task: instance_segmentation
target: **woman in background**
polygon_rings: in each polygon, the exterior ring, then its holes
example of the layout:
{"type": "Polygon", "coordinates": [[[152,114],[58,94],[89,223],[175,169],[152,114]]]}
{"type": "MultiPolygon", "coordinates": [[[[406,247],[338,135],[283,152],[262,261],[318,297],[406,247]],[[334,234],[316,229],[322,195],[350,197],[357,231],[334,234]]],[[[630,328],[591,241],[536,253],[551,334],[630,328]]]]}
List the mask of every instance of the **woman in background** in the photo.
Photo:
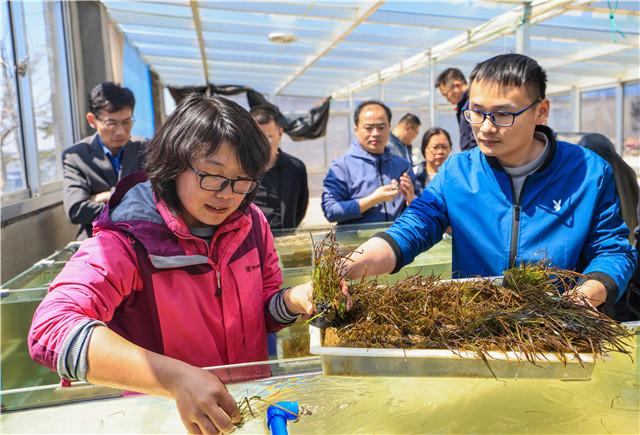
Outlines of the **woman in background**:
{"type": "Polygon", "coordinates": [[[440,167],[448,157],[452,149],[451,140],[447,131],[439,127],[433,127],[425,132],[422,139],[421,152],[425,160],[414,167],[414,171],[416,174],[416,178],[422,188],[426,187],[433,178],[440,167]]]}

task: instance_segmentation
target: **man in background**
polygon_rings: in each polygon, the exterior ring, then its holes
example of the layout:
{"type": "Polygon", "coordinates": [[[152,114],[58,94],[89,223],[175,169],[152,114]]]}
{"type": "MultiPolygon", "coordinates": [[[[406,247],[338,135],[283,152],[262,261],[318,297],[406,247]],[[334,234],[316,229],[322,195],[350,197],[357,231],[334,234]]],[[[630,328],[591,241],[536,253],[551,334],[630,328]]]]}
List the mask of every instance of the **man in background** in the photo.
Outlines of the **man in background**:
{"type": "Polygon", "coordinates": [[[256,122],[271,144],[271,156],[267,172],[262,177],[253,202],[263,211],[269,223],[271,229],[297,228],[305,216],[309,200],[309,193],[306,167],[301,160],[281,150],[280,145],[284,129],[277,123],[278,113],[274,108],[266,105],[252,107],[250,112],[256,122]]]}
{"type": "Polygon", "coordinates": [[[400,120],[391,133],[389,139],[392,154],[404,158],[413,166],[412,151],[412,143],[415,139],[420,131],[421,121],[416,115],[407,112],[400,120]]]}
{"type": "Polygon", "coordinates": [[[81,240],[91,236],[93,220],[98,216],[111,196],[112,189],[120,178],[142,169],[146,144],[142,138],[131,138],[131,132],[134,122],[133,114],[135,103],[134,95],[130,90],[112,82],[103,82],[93,88],[89,97],[89,111],[86,115],[87,123],[98,132],[93,135],[85,138],[63,152],[63,202],[65,211],[72,223],[80,225],[76,239],[81,240]]]}
{"type": "Polygon", "coordinates": [[[456,68],[448,68],[439,75],[436,80],[435,86],[440,92],[451,104],[455,105],[456,111],[456,116],[459,127],[460,137],[460,150],[465,151],[471,149],[477,146],[471,127],[468,122],[464,119],[463,112],[469,105],[469,97],[467,81],[461,71],[456,68]]]}
{"type": "Polygon", "coordinates": [[[354,113],[354,130],[355,136],[347,153],[332,163],[323,182],[322,209],[327,220],[341,224],[352,224],[394,221],[416,197],[417,185],[411,165],[406,159],[393,155],[388,144],[389,140],[391,113],[390,109],[381,101],[370,100],[360,103],[354,113]]]}

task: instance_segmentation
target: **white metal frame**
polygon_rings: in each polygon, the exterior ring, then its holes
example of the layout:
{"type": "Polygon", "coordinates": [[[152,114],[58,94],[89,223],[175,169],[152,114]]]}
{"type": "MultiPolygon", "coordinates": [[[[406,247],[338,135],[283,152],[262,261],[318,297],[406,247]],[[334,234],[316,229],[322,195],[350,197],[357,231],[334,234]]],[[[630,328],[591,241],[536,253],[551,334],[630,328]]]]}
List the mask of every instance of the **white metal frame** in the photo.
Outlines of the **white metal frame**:
{"type": "MultiPolygon", "coordinates": [[[[41,183],[35,119],[31,81],[31,72],[28,67],[25,76],[17,75],[20,128],[18,135],[20,139],[19,143],[23,159],[22,163],[25,167],[26,189],[16,192],[11,192],[2,195],[1,219],[3,223],[30,212],[61,202],[62,178],[46,183],[41,183]]],[[[64,125],[56,128],[63,128],[65,140],[71,145],[74,136],[73,132],[72,109],[73,105],[71,95],[67,91],[71,86],[69,68],[71,64],[66,56],[68,39],[64,31],[65,25],[65,13],[61,2],[57,2],[54,10],[57,36],[55,49],[58,54],[65,55],[65,61],[60,63],[56,76],[58,80],[57,86],[63,99],[62,105],[64,125]]],[[[22,2],[10,2],[9,7],[14,47],[14,59],[24,59],[28,54],[24,9],[22,2]]]]}
{"type": "Polygon", "coordinates": [[[429,65],[432,60],[439,62],[469,50],[477,46],[494,40],[502,36],[512,33],[520,27],[518,20],[527,12],[529,17],[528,23],[534,24],[561,14],[565,12],[569,6],[576,4],[589,3],[584,0],[577,0],[573,1],[567,0],[552,2],[545,0],[534,0],[530,5],[517,7],[502,14],[451,39],[381,70],[336,91],[331,96],[336,99],[343,98],[350,93],[357,93],[375,85],[380,81],[387,81],[392,80],[429,65]]]}
{"type": "Polygon", "coordinates": [[[343,40],[357,27],[368,19],[384,2],[384,0],[379,0],[367,7],[361,7],[359,8],[353,21],[339,32],[339,35],[331,40],[323,47],[311,58],[306,61],[302,67],[298,68],[293,75],[285,79],[283,83],[276,89],[275,94],[278,95],[290,84],[308,70],[320,59],[327,53],[334,49],[339,42],[343,40]]]}

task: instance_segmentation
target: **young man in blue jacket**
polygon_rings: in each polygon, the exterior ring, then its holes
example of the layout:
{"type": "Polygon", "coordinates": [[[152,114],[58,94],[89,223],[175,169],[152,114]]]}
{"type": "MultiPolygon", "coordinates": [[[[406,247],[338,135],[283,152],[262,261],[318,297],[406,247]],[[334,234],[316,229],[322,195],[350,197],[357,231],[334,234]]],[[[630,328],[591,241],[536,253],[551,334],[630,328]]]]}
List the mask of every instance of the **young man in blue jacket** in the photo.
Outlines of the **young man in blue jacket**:
{"type": "Polygon", "coordinates": [[[416,181],[409,161],[394,155],[388,146],[390,129],[391,110],[381,102],[370,100],[359,104],[354,113],[355,139],[346,155],[333,162],[323,182],[322,209],[327,220],[341,224],[347,224],[393,221],[400,215],[416,196],[416,181]]]}
{"type": "Polygon", "coordinates": [[[469,108],[463,112],[471,126],[479,147],[450,157],[420,197],[416,199],[390,229],[365,242],[356,252],[349,277],[358,278],[365,274],[382,274],[396,271],[413,260],[415,256],[438,242],[448,225],[452,228],[454,277],[486,276],[501,275],[508,267],[544,260],[557,267],[575,270],[587,276],[573,290],[582,296],[575,298],[594,306],[614,302],[622,296],[633,271],[636,255],[627,238],[629,231],[622,220],[611,167],[593,152],[569,143],[556,142],[553,132],[544,125],[549,114],[549,101],[545,98],[546,74],[534,59],[519,54],[498,55],[479,64],[471,74],[469,108]]]}

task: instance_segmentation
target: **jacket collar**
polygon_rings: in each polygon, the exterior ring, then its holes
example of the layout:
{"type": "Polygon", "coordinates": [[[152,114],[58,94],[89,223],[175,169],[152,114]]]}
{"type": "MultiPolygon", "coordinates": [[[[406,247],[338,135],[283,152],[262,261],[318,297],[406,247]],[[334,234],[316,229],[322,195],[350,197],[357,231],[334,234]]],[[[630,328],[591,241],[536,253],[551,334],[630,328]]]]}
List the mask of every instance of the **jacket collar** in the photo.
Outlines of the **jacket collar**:
{"type": "MultiPolygon", "coordinates": [[[[156,206],[158,211],[169,229],[178,236],[182,238],[189,239],[198,238],[192,234],[184,220],[180,215],[172,211],[164,201],[156,199],[156,206]]],[[[245,225],[249,225],[250,221],[248,214],[248,206],[244,211],[236,210],[221,224],[217,227],[214,237],[219,237],[220,234],[235,230],[245,225]]]]}
{"type": "MultiPolygon", "coordinates": [[[[543,163],[535,172],[536,173],[542,172],[544,170],[551,164],[555,155],[557,148],[557,144],[553,130],[547,126],[543,125],[537,125],[534,131],[544,134],[547,138],[549,146],[549,151],[545,160],[543,163]]],[[[496,157],[490,156],[489,157],[485,157],[488,162],[492,168],[502,171],[505,170],[496,157]]]]}
{"type": "Polygon", "coordinates": [[[387,161],[392,158],[392,154],[388,144],[385,148],[384,153],[380,155],[376,155],[368,152],[354,139],[351,143],[350,151],[347,153],[355,157],[375,163],[379,158],[383,161],[387,161]]]}
{"type": "Polygon", "coordinates": [[[465,91],[460,101],[457,103],[456,108],[457,113],[461,113],[465,109],[468,102],[469,96],[468,91],[469,90],[465,91]]]}
{"type": "Polygon", "coordinates": [[[396,136],[392,133],[390,133],[389,140],[392,143],[403,146],[410,146],[403,142],[396,136]]]}

